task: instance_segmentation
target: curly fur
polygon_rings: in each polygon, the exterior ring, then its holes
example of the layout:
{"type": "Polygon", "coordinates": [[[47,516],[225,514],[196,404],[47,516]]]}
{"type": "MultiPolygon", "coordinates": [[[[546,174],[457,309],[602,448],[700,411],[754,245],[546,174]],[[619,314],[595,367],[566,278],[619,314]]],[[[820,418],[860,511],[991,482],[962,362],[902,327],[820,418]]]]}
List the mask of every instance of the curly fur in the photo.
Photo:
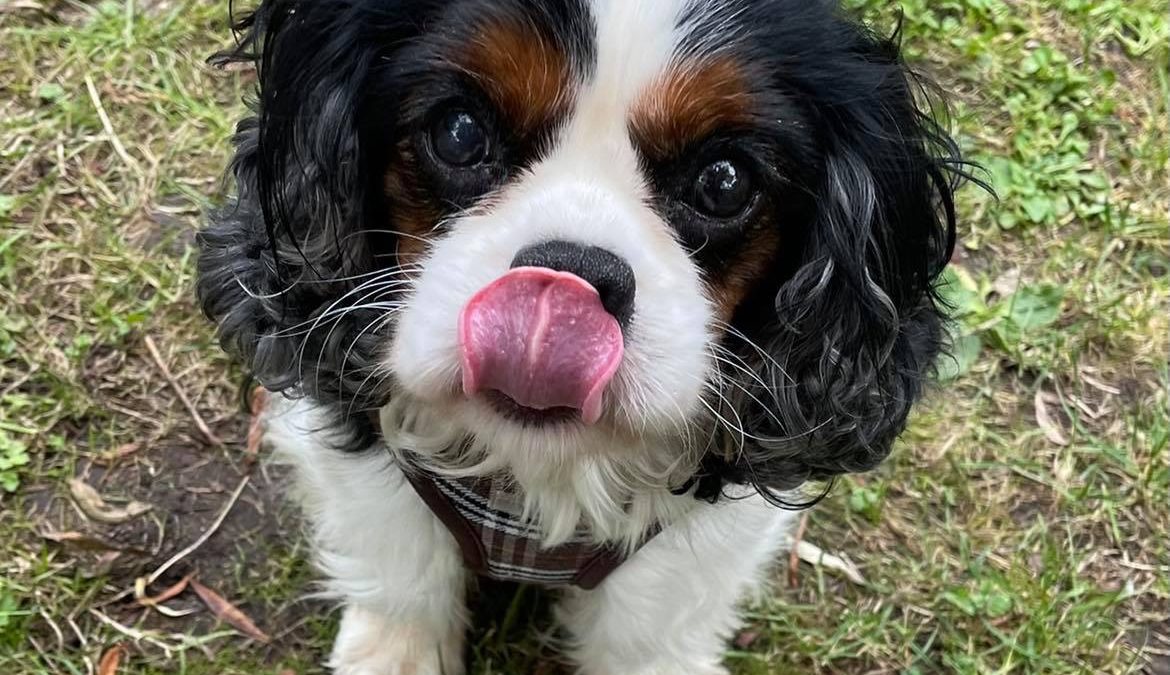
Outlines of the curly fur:
{"type": "Polygon", "coordinates": [[[736,406],[744,440],[737,453],[708,458],[709,495],[715,482],[748,483],[783,504],[774,491],[794,488],[804,482],[873,469],[889,454],[943,347],[944,309],[935,293],[935,283],[952,255],[956,236],[953,191],[966,176],[957,146],[922,105],[931,103],[927,90],[899,57],[898,34],[884,40],[854,24],[839,24],[834,36],[853,59],[838,59],[830,69],[786,72],[791,84],[815,99],[824,164],[814,189],[817,208],[795,271],[763,285],[740,311],[746,325],[728,337],[741,357],[753,365],[756,376],[744,378],[736,406]]]}

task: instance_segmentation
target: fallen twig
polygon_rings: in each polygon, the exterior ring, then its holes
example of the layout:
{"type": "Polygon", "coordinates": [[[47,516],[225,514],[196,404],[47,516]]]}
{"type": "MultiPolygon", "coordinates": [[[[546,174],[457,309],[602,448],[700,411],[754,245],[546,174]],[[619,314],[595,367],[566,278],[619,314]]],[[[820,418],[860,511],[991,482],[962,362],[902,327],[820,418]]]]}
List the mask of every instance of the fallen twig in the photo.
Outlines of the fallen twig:
{"type": "Polygon", "coordinates": [[[815,544],[803,540],[798,542],[792,542],[793,548],[800,559],[810,564],[841,573],[851,582],[863,586],[868,584],[854,564],[846,559],[823,550],[815,544]]]}
{"type": "Polygon", "coordinates": [[[263,438],[263,413],[268,403],[268,392],[262,387],[258,386],[252,390],[250,405],[250,419],[245,448],[245,460],[251,467],[259,458],[260,448],[263,438]]]}
{"type": "Polygon", "coordinates": [[[790,552],[788,568],[788,583],[790,588],[795,588],[798,586],[799,566],[800,558],[798,554],[798,548],[806,530],[808,518],[808,511],[802,513],[796,532],[792,537],[793,541],[790,552]]]}
{"type": "Polygon", "coordinates": [[[165,654],[169,657],[174,647],[161,640],[155,632],[142,631],[118,622],[99,610],[91,608],[87,611],[100,621],[116,631],[136,642],[146,642],[155,646],[163,650],[165,654]]]}
{"type": "Polygon", "coordinates": [[[146,577],[146,588],[152,584],[174,565],[203,545],[220,527],[239,498],[250,479],[250,475],[245,475],[241,480],[223,508],[215,520],[194,542],[177,553],[161,565],[146,577]]]}
{"type": "Polygon", "coordinates": [[[130,156],[114,129],[111,121],[103,106],[100,96],[92,79],[87,74],[84,79],[90,97],[103,128],[115,152],[129,168],[137,173],[141,173],[140,165],[137,160],[130,156]]]}
{"type": "Polygon", "coordinates": [[[58,650],[65,650],[65,640],[64,635],[60,628],[47,611],[41,608],[38,612],[43,621],[48,625],[54,634],[57,641],[58,650]]]}
{"type": "Polygon", "coordinates": [[[161,373],[175,392],[192,417],[198,429],[210,444],[221,447],[225,444],[216,436],[205,422],[190,399],[171,373],[155,343],[150,336],[146,335],[143,340],[147,348],[161,373]]]}
{"type": "Polygon", "coordinates": [[[173,566],[199,548],[216,532],[223,523],[250,480],[250,475],[245,475],[235,489],[216,518],[206,530],[192,543],[163,563],[150,574],[136,581],[135,586],[124,590],[101,602],[98,606],[106,606],[139,592],[138,588],[142,589],[141,593],[145,595],[145,590],[173,566]]]}
{"type": "MultiPolygon", "coordinates": [[[[29,635],[25,637],[33,647],[36,652],[41,656],[41,663],[49,666],[53,674],[61,673],[61,669],[57,668],[50,655],[50,651],[45,649],[33,635],[29,635]]],[[[87,672],[93,672],[92,663],[87,657],[84,657],[87,668],[87,672]]]]}

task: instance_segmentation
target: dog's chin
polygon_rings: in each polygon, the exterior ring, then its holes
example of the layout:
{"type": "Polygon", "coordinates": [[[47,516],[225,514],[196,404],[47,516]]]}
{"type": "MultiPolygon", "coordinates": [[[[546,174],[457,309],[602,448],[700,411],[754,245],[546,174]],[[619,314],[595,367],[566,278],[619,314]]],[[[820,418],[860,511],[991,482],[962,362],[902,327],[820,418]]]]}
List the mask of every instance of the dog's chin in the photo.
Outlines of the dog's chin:
{"type": "Polygon", "coordinates": [[[580,411],[572,407],[562,406],[543,408],[535,408],[523,405],[508,395],[498,390],[488,390],[476,395],[476,400],[507,421],[523,428],[537,430],[582,423],[580,411]]]}
{"type": "Polygon", "coordinates": [[[423,395],[400,382],[398,406],[404,409],[396,415],[402,424],[409,425],[412,437],[432,435],[418,426],[432,431],[441,426],[452,445],[471,438],[474,445],[494,455],[537,457],[559,463],[572,464],[583,459],[604,457],[622,448],[638,447],[657,437],[647,430],[654,426],[631,415],[618,397],[608,401],[600,418],[588,424],[583,421],[581,411],[570,407],[539,409],[523,406],[501,392],[489,389],[469,396],[454,389],[423,395]]]}
{"type": "Polygon", "coordinates": [[[460,419],[469,433],[491,446],[502,444],[552,447],[570,453],[587,453],[601,445],[600,439],[611,438],[617,434],[624,435],[614,416],[607,411],[595,423],[585,424],[578,409],[567,407],[537,409],[521,405],[503,393],[489,389],[472,396],[460,396],[454,406],[460,419]]]}

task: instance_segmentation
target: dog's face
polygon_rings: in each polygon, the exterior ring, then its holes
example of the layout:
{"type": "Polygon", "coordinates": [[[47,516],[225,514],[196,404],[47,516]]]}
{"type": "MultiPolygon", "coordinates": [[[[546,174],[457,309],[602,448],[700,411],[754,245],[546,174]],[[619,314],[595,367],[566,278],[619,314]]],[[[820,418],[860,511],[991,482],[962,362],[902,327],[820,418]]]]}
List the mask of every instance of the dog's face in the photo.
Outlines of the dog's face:
{"type": "Polygon", "coordinates": [[[945,162],[953,146],[915,105],[915,87],[891,42],[876,38],[822,3],[793,0],[500,0],[299,2],[269,0],[250,20],[240,53],[260,50],[258,116],[241,124],[235,171],[242,196],[201,238],[200,293],[229,350],[242,356],[271,389],[295,388],[351,412],[397,399],[425,407],[498,460],[566,465],[576,460],[642,463],[676,477],[699,474],[717,488],[724,479],[776,490],[874,465],[886,455],[939,348],[940,318],[930,286],[950,255],[954,225],[945,162]]]}
{"type": "Polygon", "coordinates": [[[457,4],[399,58],[405,67],[418,69],[395,89],[406,101],[387,171],[392,228],[412,238],[408,245],[398,242],[399,262],[419,269],[411,292],[404,297],[389,351],[389,371],[400,386],[416,398],[450,409],[453,417],[503,452],[527,445],[545,452],[627,451],[624,438],[650,433],[681,436],[698,417],[710,417],[703,406],[717,381],[714,344],[749,289],[763,279],[785,236],[784,214],[808,198],[788,179],[802,163],[801,115],[757,80],[745,58],[711,49],[695,39],[714,30],[719,17],[697,15],[681,24],[679,2],[570,4],[566,16],[549,16],[545,7],[502,3],[457,4]],[[579,287],[572,280],[533,273],[540,268],[573,273],[597,290],[579,287]],[[409,202],[415,215],[395,217],[394,206],[409,202]]]}

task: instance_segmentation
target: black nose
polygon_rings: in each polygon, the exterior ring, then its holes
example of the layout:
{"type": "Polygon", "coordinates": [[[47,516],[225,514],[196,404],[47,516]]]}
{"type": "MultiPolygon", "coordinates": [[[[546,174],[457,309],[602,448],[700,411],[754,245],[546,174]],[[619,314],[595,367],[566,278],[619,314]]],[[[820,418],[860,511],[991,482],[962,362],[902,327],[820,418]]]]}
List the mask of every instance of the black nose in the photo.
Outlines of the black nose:
{"type": "Polygon", "coordinates": [[[598,292],[605,309],[616,318],[623,329],[628,325],[633,313],[635,293],[635,280],[633,271],[627,262],[612,252],[603,248],[566,241],[554,240],[528,246],[518,252],[511,263],[512,267],[542,267],[574,274],[591,284],[598,292]]]}

